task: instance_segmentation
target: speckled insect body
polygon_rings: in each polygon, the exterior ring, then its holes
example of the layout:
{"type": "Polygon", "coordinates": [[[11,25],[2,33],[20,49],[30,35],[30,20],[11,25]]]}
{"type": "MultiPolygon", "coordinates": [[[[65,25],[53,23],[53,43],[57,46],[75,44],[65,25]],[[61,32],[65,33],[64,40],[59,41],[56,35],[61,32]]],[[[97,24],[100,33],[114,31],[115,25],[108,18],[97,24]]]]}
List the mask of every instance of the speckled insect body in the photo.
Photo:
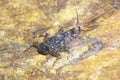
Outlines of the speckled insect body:
{"type": "Polygon", "coordinates": [[[53,56],[58,57],[60,52],[63,52],[68,51],[71,46],[68,45],[72,42],[70,41],[72,41],[76,39],[77,37],[78,39],[78,37],[81,33],[80,26],[78,26],[65,32],[61,34],[58,34],[60,33],[53,35],[55,36],[49,37],[47,33],[42,43],[39,44],[38,42],[34,42],[34,46],[36,46],[38,50],[39,53],[44,54],[44,55],[49,53],[53,56]]]}
{"type": "MultiPolygon", "coordinates": [[[[90,44],[95,48],[93,49],[91,49],[83,54],[82,57],[84,56],[85,57],[89,57],[87,56],[92,55],[99,51],[102,47],[101,42],[95,39],[92,39],[92,42],[91,39],[88,38],[81,43],[81,39],[78,38],[82,38],[83,34],[87,33],[85,32],[87,31],[81,30],[79,23],[78,14],[77,12],[77,25],[73,28],[65,32],[61,33],[59,33],[59,32],[54,35],[55,36],[49,37],[49,36],[47,33],[45,36],[43,42],[40,43],[36,42],[33,43],[33,46],[35,46],[40,54],[47,55],[45,54],[50,54],[55,57],[58,57],[60,54],[60,52],[64,52],[68,51],[68,53],[70,49],[75,46],[78,45],[78,46],[85,43],[85,44],[89,43],[90,44]],[[75,40],[77,39],[78,41],[75,40]]],[[[104,14],[105,13],[101,14],[95,17],[92,21],[93,21],[104,14]]]]}
{"type": "MultiPolygon", "coordinates": [[[[88,43],[92,45],[92,46],[96,48],[92,49],[91,49],[83,54],[81,57],[89,57],[87,56],[92,55],[99,51],[102,47],[101,42],[95,39],[92,39],[92,42],[91,39],[88,38],[81,43],[81,39],[78,38],[82,38],[83,34],[84,34],[87,32],[83,30],[82,31],[79,24],[78,15],[77,13],[77,26],[76,26],[73,28],[65,32],[61,33],[59,33],[59,32],[54,35],[55,36],[49,37],[49,36],[46,32],[46,34],[44,38],[43,42],[40,43],[36,42],[33,43],[33,46],[35,46],[40,54],[47,55],[45,54],[50,54],[55,57],[58,57],[59,56],[61,52],[67,52],[65,51],[69,52],[69,50],[73,47],[78,45],[78,46],[82,44],[88,44],[88,43]],[[77,40],[79,41],[76,41],[77,40]],[[98,43],[100,44],[97,44],[98,43]]],[[[102,15],[100,15],[95,18],[95,19],[101,16],[102,15]]]]}

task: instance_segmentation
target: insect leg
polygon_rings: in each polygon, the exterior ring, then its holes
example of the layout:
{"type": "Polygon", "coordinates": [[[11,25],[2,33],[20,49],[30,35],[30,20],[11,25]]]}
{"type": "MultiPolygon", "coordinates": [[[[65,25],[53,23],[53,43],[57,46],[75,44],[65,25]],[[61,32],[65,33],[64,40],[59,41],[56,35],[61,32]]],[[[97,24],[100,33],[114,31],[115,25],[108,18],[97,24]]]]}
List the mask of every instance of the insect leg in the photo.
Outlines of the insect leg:
{"type": "Polygon", "coordinates": [[[56,51],[54,51],[50,53],[51,55],[55,57],[59,57],[61,55],[56,51]]]}
{"type": "Polygon", "coordinates": [[[44,40],[47,40],[49,38],[49,34],[47,32],[44,37],[44,40]]]}

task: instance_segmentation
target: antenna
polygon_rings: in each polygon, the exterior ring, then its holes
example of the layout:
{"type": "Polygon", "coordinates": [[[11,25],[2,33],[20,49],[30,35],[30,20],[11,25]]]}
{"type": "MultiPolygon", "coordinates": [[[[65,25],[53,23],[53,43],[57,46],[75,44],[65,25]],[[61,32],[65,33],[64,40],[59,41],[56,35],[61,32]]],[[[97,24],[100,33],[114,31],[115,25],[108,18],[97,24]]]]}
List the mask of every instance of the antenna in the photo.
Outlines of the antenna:
{"type": "Polygon", "coordinates": [[[76,0],[74,0],[75,6],[76,8],[75,9],[77,14],[76,18],[77,16],[77,22],[76,24],[78,27],[79,23],[79,18],[78,11],[77,7],[76,0]]]}
{"type": "Polygon", "coordinates": [[[29,49],[33,47],[33,45],[30,45],[28,48],[23,51],[24,52],[28,51],[29,49]]]}
{"type": "Polygon", "coordinates": [[[74,1],[75,5],[76,8],[75,8],[77,15],[76,17],[77,21],[76,25],[77,29],[81,30],[79,21],[79,17],[78,13],[77,4],[75,0],[74,0],[75,2],[74,1]]]}
{"type": "Polygon", "coordinates": [[[28,51],[30,48],[34,47],[38,48],[39,44],[36,40],[34,43],[33,41],[33,44],[29,46],[26,50],[22,51],[24,52],[28,51]]]}

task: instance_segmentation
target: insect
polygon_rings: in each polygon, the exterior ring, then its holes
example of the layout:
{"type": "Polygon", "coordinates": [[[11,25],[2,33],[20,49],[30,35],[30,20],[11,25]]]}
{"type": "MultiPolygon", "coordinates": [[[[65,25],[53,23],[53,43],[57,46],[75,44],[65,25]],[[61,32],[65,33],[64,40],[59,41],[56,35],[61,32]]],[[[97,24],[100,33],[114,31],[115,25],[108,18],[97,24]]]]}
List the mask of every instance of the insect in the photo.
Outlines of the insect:
{"type": "Polygon", "coordinates": [[[78,27],[69,30],[61,34],[57,34],[52,37],[49,37],[47,33],[45,36],[45,38],[43,42],[39,44],[38,42],[34,42],[33,45],[37,48],[39,53],[44,54],[44,55],[49,53],[53,56],[58,57],[60,52],[69,51],[67,50],[71,47],[67,45],[72,41],[70,40],[73,40],[78,37],[81,33],[80,26],[76,26],[78,27]]]}
{"type": "MultiPolygon", "coordinates": [[[[73,28],[67,31],[61,33],[57,33],[53,36],[51,38],[47,32],[44,38],[43,42],[39,43],[40,42],[33,42],[33,46],[37,48],[37,51],[41,54],[45,55],[50,54],[55,57],[58,57],[62,51],[63,52],[69,51],[69,50],[71,47],[70,43],[73,41],[74,41],[84,34],[86,31],[82,30],[80,24],[79,26],[78,14],[78,12],[77,15],[77,25],[73,28]]],[[[105,14],[106,13],[103,13],[97,16],[97,17],[92,20],[92,21],[96,21],[94,20],[96,19],[105,14]]],[[[95,48],[97,49],[98,48],[96,44],[94,47],[95,48]]],[[[97,43],[93,43],[95,44],[99,43],[100,42],[95,42],[97,43]]],[[[93,54],[90,52],[91,53],[87,55],[93,54]]],[[[82,55],[85,56],[86,56],[86,55],[82,55]]],[[[75,11],[77,12],[77,10],[75,11]]]]}
{"type": "Polygon", "coordinates": [[[72,46],[68,44],[72,43],[70,42],[75,40],[83,34],[85,33],[83,32],[85,31],[81,30],[80,25],[78,25],[79,24],[78,19],[78,15],[77,13],[77,26],[76,27],[71,29],[67,31],[62,33],[58,33],[51,37],[50,38],[48,33],[47,32],[44,38],[43,42],[39,43],[40,42],[34,42],[33,45],[34,46],[36,47],[38,52],[41,54],[45,55],[50,54],[55,57],[57,57],[61,54],[59,53],[62,52],[69,51],[69,50],[71,47],[72,46]]]}

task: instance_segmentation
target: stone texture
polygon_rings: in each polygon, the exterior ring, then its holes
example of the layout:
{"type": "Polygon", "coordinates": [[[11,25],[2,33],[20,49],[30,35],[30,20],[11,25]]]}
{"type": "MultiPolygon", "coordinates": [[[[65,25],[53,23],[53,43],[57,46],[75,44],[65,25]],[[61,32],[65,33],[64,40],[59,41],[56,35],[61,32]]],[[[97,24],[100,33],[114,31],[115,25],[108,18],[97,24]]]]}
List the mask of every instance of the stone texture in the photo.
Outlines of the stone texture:
{"type": "Polygon", "coordinates": [[[0,3],[0,80],[120,80],[120,67],[119,69],[120,63],[120,27],[120,11],[119,9],[120,5],[120,1],[118,0],[1,0],[0,3]],[[103,45],[101,50],[97,53],[96,54],[82,60],[77,59],[78,60],[70,60],[72,59],[76,59],[76,57],[81,54],[88,50],[88,45],[83,45],[80,47],[78,47],[71,51],[71,54],[67,54],[67,52],[65,52],[61,53],[61,58],[57,58],[53,57],[50,55],[42,55],[38,53],[36,49],[32,47],[25,52],[24,51],[32,45],[32,42],[37,41],[42,42],[44,36],[46,32],[50,34],[50,36],[53,36],[62,26],[64,31],[68,30],[71,28],[76,26],[76,14],[77,16],[76,9],[77,11],[79,16],[79,20],[82,30],[86,30],[86,34],[85,34],[81,37],[85,38],[88,37],[97,39],[102,41],[103,45]],[[95,26],[97,27],[93,30],[88,31],[90,30],[88,29],[92,27],[90,26],[95,26]],[[105,13],[105,14],[95,19],[98,15],[102,14],[105,13]],[[69,59],[68,59],[67,55],[70,55],[69,59]]]}

